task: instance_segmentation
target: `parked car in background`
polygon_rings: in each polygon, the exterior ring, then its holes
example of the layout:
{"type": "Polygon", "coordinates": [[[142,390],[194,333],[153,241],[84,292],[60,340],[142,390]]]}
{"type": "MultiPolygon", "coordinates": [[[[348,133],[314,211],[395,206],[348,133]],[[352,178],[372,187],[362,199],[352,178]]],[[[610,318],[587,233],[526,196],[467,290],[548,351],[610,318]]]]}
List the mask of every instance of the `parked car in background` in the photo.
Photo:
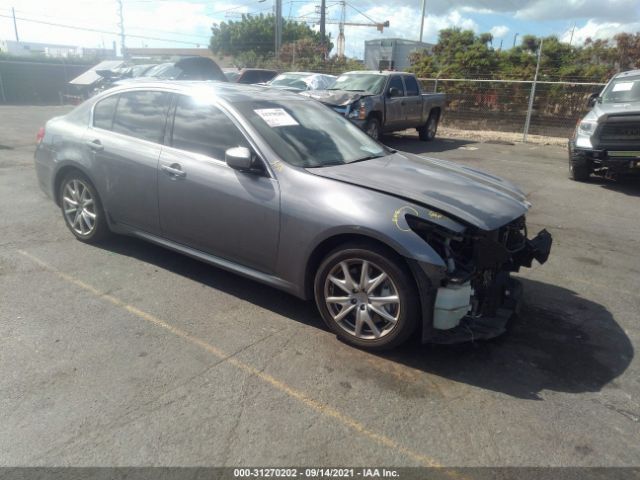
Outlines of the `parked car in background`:
{"type": "Polygon", "coordinates": [[[147,70],[144,74],[138,78],[148,79],[171,80],[214,80],[227,82],[227,79],[220,67],[210,58],[197,56],[185,57],[173,62],[159,64],[147,70]]]}
{"type": "Polygon", "coordinates": [[[379,139],[382,134],[416,127],[421,140],[427,141],[435,138],[439,121],[443,112],[445,101],[444,94],[422,93],[419,83],[413,74],[397,72],[355,71],[346,73],[338,77],[333,85],[327,89],[302,93],[329,106],[358,126],[373,138],[379,139]]]}
{"type": "Polygon", "coordinates": [[[337,77],[332,75],[306,72],[285,72],[277,76],[267,83],[266,86],[294,92],[314,90],[323,90],[331,87],[335,81],[337,77]]]}
{"type": "Polygon", "coordinates": [[[509,272],[547,261],[552,238],[545,230],[528,240],[525,216],[530,206],[522,190],[507,181],[464,166],[389,149],[325,107],[296,93],[214,82],[141,82],[112,89],[91,99],[64,116],[50,120],[40,134],[34,160],[40,187],[59,204],[64,222],[77,240],[94,243],[111,232],[132,235],[314,301],[329,328],[350,344],[373,350],[399,346],[419,328],[423,341],[450,342],[499,336],[515,307],[519,289],[509,272]]]}
{"type": "Polygon", "coordinates": [[[224,73],[230,83],[231,82],[245,84],[255,84],[268,82],[275,77],[278,73],[274,70],[251,68],[246,68],[242,69],[226,69],[224,73]]]}
{"type": "Polygon", "coordinates": [[[610,178],[623,174],[628,175],[640,174],[640,70],[622,72],[613,77],[601,92],[590,95],[589,106],[593,108],[577,125],[574,135],[569,141],[569,164],[570,178],[577,181],[586,181],[592,173],[610,178]]]}

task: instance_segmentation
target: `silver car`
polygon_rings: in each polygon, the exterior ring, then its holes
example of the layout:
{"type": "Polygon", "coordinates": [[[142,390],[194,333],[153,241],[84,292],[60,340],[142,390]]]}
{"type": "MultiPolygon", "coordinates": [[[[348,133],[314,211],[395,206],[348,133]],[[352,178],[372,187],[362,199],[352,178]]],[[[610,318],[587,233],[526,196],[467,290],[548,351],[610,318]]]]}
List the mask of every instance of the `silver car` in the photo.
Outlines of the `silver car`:
{"type": "Polygon", "coordinates": [[[50,120],[40,132],[35,163],[40,186],[60,206],[66,226],[81,242],[98,242],[112,232],[136,236],[315,302],[328,327],[351,345],[374,350],[397,346],[418,332],[424,342],[453,342],[498,336],[515,307],[519,289],[508,273],[547,259],[552,237],[545,231],[528,240],[524,217],[530,205],[519,188],[497,177],[447,162],[387,149],[321,103],[294,94],[255,87],[209,82],[159,82],[117,87],[87,101],[67,115],[50,120]]]}

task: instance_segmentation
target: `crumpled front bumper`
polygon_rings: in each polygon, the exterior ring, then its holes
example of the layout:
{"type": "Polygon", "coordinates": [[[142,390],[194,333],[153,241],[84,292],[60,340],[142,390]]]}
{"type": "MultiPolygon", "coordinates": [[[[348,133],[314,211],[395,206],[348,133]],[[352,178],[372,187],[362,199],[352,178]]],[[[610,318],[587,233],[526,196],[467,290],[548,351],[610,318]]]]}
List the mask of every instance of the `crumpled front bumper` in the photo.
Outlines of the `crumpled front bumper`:
{"type": "Polygon", "coordinates": [[[551,235],[546,229],[542,229],[533,239],[527,239],[526,242],[525,247],[514,255],[513,261],[514,271],[518,271],[519,267],[525,267],[530,268],[534,259],[543,264],[548,260],[553,240],[551,235]]]}

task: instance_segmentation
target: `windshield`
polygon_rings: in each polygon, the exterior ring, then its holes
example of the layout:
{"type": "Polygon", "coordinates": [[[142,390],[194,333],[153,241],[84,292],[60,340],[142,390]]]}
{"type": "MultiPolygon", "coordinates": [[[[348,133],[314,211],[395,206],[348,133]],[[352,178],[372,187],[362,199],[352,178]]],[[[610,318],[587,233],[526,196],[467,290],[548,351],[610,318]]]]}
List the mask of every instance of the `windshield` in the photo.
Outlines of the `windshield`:
{"type": "Polygon", "coordinates": [[[314,101],[302,100],[252,101],[234,103],[234,106],[262,136],[281,159],[295,166],[307,168],[344,164],[387,155],[391,152],[372,139],[346,119],[336,114],[327,107],[314,101]]]}
{"type": "Polygon", "coordinates": [[[345,74],[338,77],[330,90],[361,91],[366,91],[375,94],[381,94],[385,81],[385,76],[376,74],[345,74]]]}
{"type": "Polygon", "coordinates": [[[183,70],[171,63],[164,63],[156,66],[152,68],[147,72],[145,76],[158,78],[165,79],[175,79],[179,77],[183,72],[183,70]]]}
{"type": "Polygon", "coordinates": [[[307,89],[307,83],[303,80],[310,75],[304,74],[281,74],[274,78],[269,84],[275,86],[283,86],[295,88],[303,90],[307,89]]]}
{"type": "Polygon", "coordinates": [[[603,103],[619,103],[640,102],[640,75],[619,78],[612,80],[603,93],[602,98],[603,103]]]}

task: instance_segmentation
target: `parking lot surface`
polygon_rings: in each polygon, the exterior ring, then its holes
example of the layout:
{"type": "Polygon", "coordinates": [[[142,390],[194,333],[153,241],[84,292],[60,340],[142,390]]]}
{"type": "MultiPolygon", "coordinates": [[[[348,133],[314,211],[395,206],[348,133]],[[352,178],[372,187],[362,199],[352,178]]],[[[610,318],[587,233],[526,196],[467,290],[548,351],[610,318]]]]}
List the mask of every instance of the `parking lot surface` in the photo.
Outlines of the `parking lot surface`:
{"type": "Polygon", "coordinates": [[[372,355],[346,346],[326,330],[313,304],[142,241],[119,236],[98,247],[74,241],[55,205],[38,189],[32,159],[35,133],[47,118],[68,111],[62,107],[1,107],[0,118],[0,465],[114,466],[277,465],[343,466],[636,466],[640,464],[640,366],[634,351],[640,340],[640,182],[596,180],[583,184],[567,180],[566,151],[560,147],[442,139],[426,144],[412,135],[387,137],[384,142],[395,148],[454,161],[498,174],[521,185],[534,205],[528,219],[530,235],[545,227],[555,236],[550,262],[519,274],[525,290],[523,311],[505,336],[490,342],[450,346],[412,344],[390,353],[372,355]]]}

